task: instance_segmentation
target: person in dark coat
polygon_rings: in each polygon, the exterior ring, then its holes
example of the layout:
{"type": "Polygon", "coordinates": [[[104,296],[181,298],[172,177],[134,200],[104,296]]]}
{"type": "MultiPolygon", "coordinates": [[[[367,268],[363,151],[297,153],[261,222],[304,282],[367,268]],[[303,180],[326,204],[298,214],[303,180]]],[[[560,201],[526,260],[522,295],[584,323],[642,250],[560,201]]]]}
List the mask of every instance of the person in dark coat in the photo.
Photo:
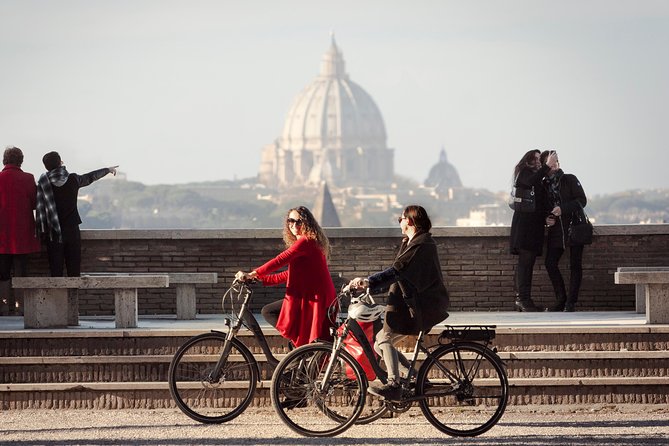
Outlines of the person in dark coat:
{"type": "Polygon", "coordinates": [[[110,173],[116,176],[116,166],[96,170],[83,175],[68,172],[62,162],[60,155],[53,151],[44,155],[43,163],[47,171],[40,176],[37,187],[37,228],[42,237],[46,241],[50,275],[54,277],[63,276],[65,266],[68,276],[73,277],[80,276],[81,264],[81,239],[79,226],[82,222],[77,207],[78,192],[80,188],[87,186],[110,173]]]}
{"type": "MultiPolygon", "coordinates": [[[[515,305],[519,311],[532,312],[543,311],[543,309],[535,305],[531,297],[533,269],[537,256],[541,256],[544,239],[544,231],[545,219],[550,211],[546,194],[542,184],[542,179],[551,168],[547,165],[540,164],[540,150],[530,150],[523,156],[514,169],[514,184],[517,189],[534,190],[535,210],[531,212],[514,211],[512,219],[510,241],[510,253],[518,256],[518,260],[515,275],[515,284],[516,294],[515,305]]],[[[552,155],[546,160],[552,163],[555,157],[552,155]]]]}
{"type": "Polygon", "coordinates": [[[543,181],[552,211],[546,219],[548,228],[545,266],[554,289],[556,300],[555,304],[548,308],[549,311],[561,311],[574,312],[582,279],[582,260],[584,245],[569,245],[568,240],[568,230],[574,216],[582,213],[587,203],[587,199],[581,183],[574,174],[565,174],[560,166],[556,151],[544,151],[541,155],[541,162],[546,163],[549,155],[555,154],[555,162],[543,181]],[[569,293],[567,294],[563,277],[559,268],[559,262],[568,245],[570,250],[569,264],[570,272],[569,293]]]}
{"type": "Polygon", "coordinates": [[[24,157],[21,149],[14,147],[7,147],[3,154],[3,168],[0,174],[0,297],[2,301],[3,313],[6,305],[9,314],[20,313],[21,300],[11,288],[10,283],[12,268],[15,276],[25,276],[27,272],[27,265],[28,255],[40,251],[40,244],[36,234],[33,211],[36,205],[36,188],[34,178],[32,174],[22,171],[21,167],[24,157]]]}
{"type": "Polygon", "coordinates": [[[375,386],[370,387],[370,392],[391,401],[400,400],[402,392],[400,384],[400,363],[406,373],[411,363],[393,347],[408,335],[414,335],[422,331],[427,332],[434,326],[448,317],[449,296],[444,282],[436,244],[430,233],[431,222],[424,208],[415,204],[406,207],[398,220],[404,237],[398,253],[391,267],[366,278],[355,278],[348,285],[352,288],[369,287],[371,293],[379,293],[388,290],[388,294],[385,319],[383,328],[376,336],[375,350],[382,356],[388,371],[388,384],[379,387],[375,386]]]}

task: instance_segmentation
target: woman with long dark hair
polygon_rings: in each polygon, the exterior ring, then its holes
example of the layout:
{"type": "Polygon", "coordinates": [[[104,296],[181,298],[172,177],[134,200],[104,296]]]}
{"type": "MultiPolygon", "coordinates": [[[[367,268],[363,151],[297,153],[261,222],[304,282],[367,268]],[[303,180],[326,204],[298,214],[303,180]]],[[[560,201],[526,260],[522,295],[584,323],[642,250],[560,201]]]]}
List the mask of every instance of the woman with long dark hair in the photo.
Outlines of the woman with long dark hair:
{"type": "Polygon", "coordinates": [[[317,339],[325,339],[330,337],[330,322],[328,316],[328,309],[337,296],[327,264],[330,250],[330,244],[322,229],[308,208],[301,206],[289,210],[286,216],[283,231],[283,237],[286,247],[284,251],[270,261],[248,273],[240,271],[235,275],[238,280],[260,279],[264,285],[274,285],[286,283],[286,291],[284,299],[265,305],[261,311],[264,318],[297,347],[311,342],[317,339]],[[287,265],[288,269],[274,274],[274,272],[287,265]]]}
{"type": "MultiPolygon", "coordinates": [[[[544,229],[545,219],[550,211],[546,193],[542,185],[542,179],[549,171],[550,167],[541,163],[539,150],[529,150],[515,166],[513,176],[514,185],[518,193],[525,191],[534,191],[533,199],[535,203],[534,210],[530,212],[519,210],[514,211],[511,228],[510,245],[511,254],[519,256],[515,274],[515,287],[516,293],[515,306],[519,311],[530,312],[543,311],[543,308],[536,306],[531,297],[533,269],[537,256],[541,256],[544,239],[544,229]]],[[[553,154],[547,158],[548,163],[553,163],[555,158],[553,154]]]]}

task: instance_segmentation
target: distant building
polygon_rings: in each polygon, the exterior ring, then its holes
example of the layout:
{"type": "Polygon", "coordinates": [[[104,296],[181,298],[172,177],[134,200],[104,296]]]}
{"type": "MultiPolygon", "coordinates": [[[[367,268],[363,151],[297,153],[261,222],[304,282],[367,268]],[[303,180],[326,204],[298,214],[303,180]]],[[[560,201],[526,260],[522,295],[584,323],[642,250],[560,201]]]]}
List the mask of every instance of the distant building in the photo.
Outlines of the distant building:
{"type": "Polygon", "coordinates": [[[508,224],[509,220],[509,211],[498,203],[493,204],[481,205],[470,210],[468,217],[458,218],[456,220],[456,226],[495,226],[508,224]]]}
{"type": "Polygon", "coordinates": [[[361,87],[349,79],[342,54],[332,36],[331,45],[322,58],[320,73],[315,80],[296,96],[287,114],[281,136],[275,142],[263,147],[259,172],[259,182],[272,187],[285,187],[305,185],[319,185],[324,181],[335,187],[354,186],[386,187],[394,180],[394,151],[387,147],[385,127],[381,112],[370,95],[361,87]]]}
{"type": "Polygon", "coordinates": [[[439,160],[429,171],[428,177],[424,182],[425,187],[432,187],[439,195],[446,195],[450,189],[462,187],[462,183],[456,168],[450,163],[448,161],[445,149],[442,147],[440,154],[439,160]]]}

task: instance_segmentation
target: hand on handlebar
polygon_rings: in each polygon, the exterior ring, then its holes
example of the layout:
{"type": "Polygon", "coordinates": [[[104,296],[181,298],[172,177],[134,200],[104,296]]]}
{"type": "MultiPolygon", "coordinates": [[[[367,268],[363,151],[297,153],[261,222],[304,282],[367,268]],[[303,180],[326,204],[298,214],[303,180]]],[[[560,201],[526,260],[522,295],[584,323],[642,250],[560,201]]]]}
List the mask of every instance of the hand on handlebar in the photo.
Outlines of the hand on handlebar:
{"type": "Polygon", "coordinates": [[[238,271],[235,275],[235,280],[243,282],[249,282],[257,280],[258,278],[256,271],[252,271],[248,273],[246,273],[242,271],[238,271]]]}
{"type": "Polygon", "coordinates": [[[370,285],[368,279],[364,278],[356,277],[350,281],[348,285],[347,284],[348,289],[355,289],[366,288],[370,285]]]}

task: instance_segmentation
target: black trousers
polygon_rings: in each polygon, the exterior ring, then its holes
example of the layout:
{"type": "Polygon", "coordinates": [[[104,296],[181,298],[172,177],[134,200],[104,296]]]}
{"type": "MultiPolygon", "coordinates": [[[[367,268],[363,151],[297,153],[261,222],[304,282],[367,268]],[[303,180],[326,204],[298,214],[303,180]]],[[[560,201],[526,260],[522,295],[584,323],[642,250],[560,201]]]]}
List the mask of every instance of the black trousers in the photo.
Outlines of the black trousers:
{"type": "Polygon", "coordinates": [[[545,266],[555,292],[557,301],[573,304],[577,302],[582,280],[582,259],[584,246],[573,246],[569,248],[570,253],[569,264],[570,273],[569,292],[567,293],[563,277],[559,268],[559,262],[565,250],[560,246],[552,246],[548,245],[545,262],[545,266]]]}
{"type": "Polygon", "coordinates": [[[266,305],[261,309],[261,313],[264,319],[271,325],[276,328],[281,309],[284,301],[282,298],[282,300],[276,301],[266,305]]]}
{"type": "Polygon", "coordinates": [[[27,275],[27,268],[28,254],[0,254],[0,302],[5,301],[8,308],[9,314],[16,314],[17,308],[16,304],[18,300],[19,307],[23,307],[22,290],[15,290],[11,288],[10,281],[13,272],[13,277],[21,277],[27,275]]]}
{"type": "Polygon", "coordinates": [[[10,280],[13,267],[15,277],[26,276],[28,254],[0,254],[0,281],[5,281],[10,280]]]}
{"type": "Polygon", "coordinates": [[[525,250],[519,250],[517,267],[516,268],[515,281],[517,297],[518,301],[526,302],[531,300],[532,281],[533,275],[533,269],[536,261],[537,253],[533,251],[525,250]]]}
{"type": "Polygon", "coordinates": [[[60,277],[64,276],[64,267],[67,271],[67,276],[72,277],[76,277],[80,276],[81,270],[81,237],[79,227],[75,226],[74,228],[62,228],[62,242],[51,240],[47,242],[47,250],[50,273],[51,277],[60,277]]]}

